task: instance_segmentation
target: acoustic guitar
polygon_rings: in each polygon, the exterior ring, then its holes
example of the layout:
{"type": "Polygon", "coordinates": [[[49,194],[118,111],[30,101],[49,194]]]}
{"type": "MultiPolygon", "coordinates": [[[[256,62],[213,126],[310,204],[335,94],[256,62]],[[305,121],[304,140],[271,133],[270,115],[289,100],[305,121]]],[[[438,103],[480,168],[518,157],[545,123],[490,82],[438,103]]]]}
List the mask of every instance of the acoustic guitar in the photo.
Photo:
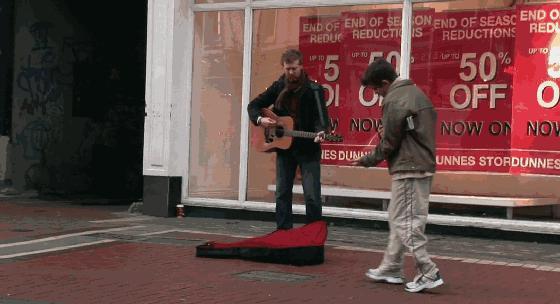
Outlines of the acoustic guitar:
{"type": "MultiPolygon", "coordinates": [[[[262,117],[268,117],[274,119],[277,123],[276,127],[262,128],[253,126],[252,139],[253,146],[260,152],[272,152],[278,149],[289,149],[292,144],[293,137],[313,139],[317,136],[317,133],[304,131],[293,130],[294,126],[294,122],[292,118],[288,116],[279,116],[267,108],[265,108],[261,109],[262,117]]],[[[333,134],[324,134],[324,140],[331,142],[342,142],[342,136],[333,134]]]]}

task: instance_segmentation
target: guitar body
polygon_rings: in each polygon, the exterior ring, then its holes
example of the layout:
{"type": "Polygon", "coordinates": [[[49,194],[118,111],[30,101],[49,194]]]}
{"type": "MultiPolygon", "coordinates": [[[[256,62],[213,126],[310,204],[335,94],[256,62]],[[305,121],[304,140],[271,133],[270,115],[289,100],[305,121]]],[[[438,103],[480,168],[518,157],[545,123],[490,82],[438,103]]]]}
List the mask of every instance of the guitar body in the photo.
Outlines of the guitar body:
{"type": "MultiPolygon", "coordinates": [[[[268,128],[263,128],[253,125],[252,134],[252,144],[259,152],[273,152],[279,149],[289,149],[292,144],[293,137],[306,138],[312,140],[318,135],[313,132],[299,131],[293,130],[294,126],[294,120],[289,116],[278,116],[268,108],[263,108],[261,111],[263,117],[268,117],[273,119],[277,122],[277,126],[268,128]]],[[[342,136],[331,134],[324,134],[323,139],[330,142],[342,142],[342,136]]]]}
{"type": "Polygon", "coordinates": [[[255,148],[260,152],[273,152],[279,149],[289,149],[292,144],[293,138],[290,136],[284,136],[284,130],[293,130],[294,123],[292,118],[288,116],[277,116],[273,119],[276,119],[278,123],[278,126],[269,128],[262,128],[257,126],[253,126],[252,135],[252,143],[255,148]]]}

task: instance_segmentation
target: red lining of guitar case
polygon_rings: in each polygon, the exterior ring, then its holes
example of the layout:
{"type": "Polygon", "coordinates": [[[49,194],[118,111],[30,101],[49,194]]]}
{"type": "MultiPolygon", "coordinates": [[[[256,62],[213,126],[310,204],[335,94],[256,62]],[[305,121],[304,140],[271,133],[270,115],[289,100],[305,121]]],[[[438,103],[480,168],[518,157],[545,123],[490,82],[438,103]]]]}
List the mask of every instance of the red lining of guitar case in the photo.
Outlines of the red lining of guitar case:
{"type": "Polygon", "coordinates": [[[320,264],[324,262],[324,246],[327,236],[327,224],[323,221],[317,221],[301,227],[287,230],[277,230],[266,235],[252,238],[236,242],[228,243],[209,242],[205,244],[197,246],[196,251],[196,257],[223,258],[240,258],[267,262],[298,265],[309,265],[320,264]]]}

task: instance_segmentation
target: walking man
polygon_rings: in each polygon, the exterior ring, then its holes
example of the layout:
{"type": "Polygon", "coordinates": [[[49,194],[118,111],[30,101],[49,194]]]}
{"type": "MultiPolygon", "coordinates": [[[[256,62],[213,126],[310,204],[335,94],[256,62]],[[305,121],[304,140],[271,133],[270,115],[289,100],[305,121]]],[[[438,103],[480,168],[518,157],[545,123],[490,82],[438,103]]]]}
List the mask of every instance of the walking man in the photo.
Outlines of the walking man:
{"type": "Polygon", "coordinates": [[[352,164],[367,167],[375,166],[384,160],[388,160],[388,168],[392,179],[390,204],[388,208],[388,217],[390,232],[388,244],[383,259],[378,267],[367,271],[366,276],[376,281],[398,284],[403,284],[403,268],[405,248],[412,253],[416,263],[417,275],[412,282],[406,284],[405,291],[416,292],[437,287],[443,284],[438,267],[430,258],[426,249],[427,241],[425,226],[427,221],[429,198],[433,175],[435,171],[435,135],[436,113],[430,100],[411,80],[398,78],[395,70],[391,64],[383,59],[378,59],[369,65],[362,78],[362,84],[373,88],[377,94],[383,97],[382,129],[379,143],[372,152],[352,162],[352,164]]]}

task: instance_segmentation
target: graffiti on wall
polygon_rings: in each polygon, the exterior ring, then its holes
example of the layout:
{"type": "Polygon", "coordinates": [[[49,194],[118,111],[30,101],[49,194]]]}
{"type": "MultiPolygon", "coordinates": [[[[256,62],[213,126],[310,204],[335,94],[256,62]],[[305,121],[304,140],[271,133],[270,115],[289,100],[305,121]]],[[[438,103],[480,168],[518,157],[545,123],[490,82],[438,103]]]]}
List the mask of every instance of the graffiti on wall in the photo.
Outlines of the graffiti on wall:
{"type": "Polygon", "coordinates": [[[23,145],[24,155],[25,160],[41,160],[41,153],[43,152],[49,141],[50,134],[49,125],[43,120],[35,120],[26,125],[20,133],[16,135],[16,143],[23,145]]]}
{"type": "Polygon", "coordinates": [[[65,169],[72,168],[72,160],[60,158],[56,151],[60,150],[62,143],[62,134],[65,124],[65,100],[72,98],[72,94],[75,78],[80,76],[75,73],[75,64],[92,59],[93,42],[83,41],[72,36],[56,39],[58,33],[54,23],[46,21],[39,21],[30,25],[23,35],[18,36],[18,41],[30,41],[21,59],[21,64],[17,69],[14,88],[17,99],[14,109],[19,112],[18,126],[14,128],[14,145],[19,146],[22,151],[22,158],[25,162],[20,164],[26,188],[38,189],[46,187],[41,183],[56,184],[63,183],[62,175],[65,169]]]}
{"type": "Polygon", "coordinates": [[[73,66],[76,62],[86,60],[91,57],[92,43],[88,42],[82,42],[72,37],[67,37],[63,39],[61,48],[55,47],[49,38],[54,27],[52,23],[44,21],[34,22],[27,30],[32,40],[32,45],[25,57],[17,76],[17,88],[23,92],[19,106],[20,116],[29,115],[33,119],[16,132],[16,139],[15,143],[23,146],[23,157],[27,160],[40,160],[41,153],[45,151],[47,145],[56,142],[60,137],[61,129],[63,125],[63,103],[65,92],[71,92],[74,78],[73,66]]]}
{"type": "Polygon", "coordinates": [[[29,114],[34,114],[36,110],[41,110],[42,115],[47,113],[47,104],[57,102],[61,96],[62,91],[56,80],[55,76],[57,65],[57,58],[54,47],[49,44],[49,31],[52,27],[52,24],[48,22],[36,22],[28,29],[33,39],[33,46],[27,55],[24,63],[17,77],[17,84],[19,89],[26,93],[26,97],[23,100],[20,110],[27,112],[29,114]]]}
{"type": "Polygon", "coordinates": [[[71,88],[74,80],[74,73],[73,66],[78,62],[84,61],[91,58],[92,48],[91,42],[84,42],[71,37],[64,38],[59,52],[56,47],[52,46],[49,40],[49,32],[53,27],[52,23],[43,21],[35,23],[29,27],[29,32],[33,39],[33,45],[26,56],[23,64],[17,77],[17,85],[26,95],[21,105],[20,110],[32,115],[38,111],[42,114],[47,114],[47,108],[50,106],[59,111],[61,110],[60,100],[63,98],[64,87],[71,88]]]}

